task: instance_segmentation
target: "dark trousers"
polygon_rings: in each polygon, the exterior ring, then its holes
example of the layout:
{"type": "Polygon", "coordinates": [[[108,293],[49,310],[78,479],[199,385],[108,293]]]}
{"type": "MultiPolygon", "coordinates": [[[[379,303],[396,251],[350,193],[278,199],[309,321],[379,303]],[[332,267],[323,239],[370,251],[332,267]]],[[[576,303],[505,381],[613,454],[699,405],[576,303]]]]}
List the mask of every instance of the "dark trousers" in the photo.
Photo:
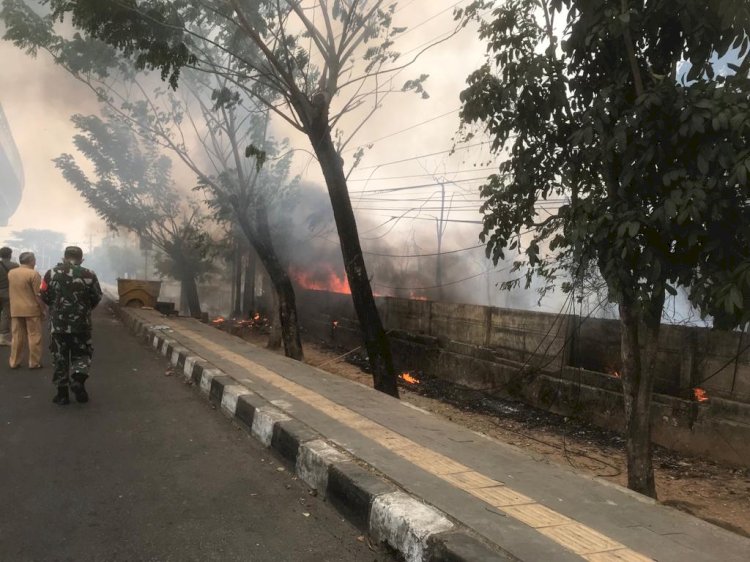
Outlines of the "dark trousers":
{"type": "Polygon", "coordinates": [[[62,334],[52,333],[50,344],[54,365],[53,382],[56,386],[68,386],[75,387],[82,384],[88,377],[93,351],[90,333],[82,333],[62,334]]]}

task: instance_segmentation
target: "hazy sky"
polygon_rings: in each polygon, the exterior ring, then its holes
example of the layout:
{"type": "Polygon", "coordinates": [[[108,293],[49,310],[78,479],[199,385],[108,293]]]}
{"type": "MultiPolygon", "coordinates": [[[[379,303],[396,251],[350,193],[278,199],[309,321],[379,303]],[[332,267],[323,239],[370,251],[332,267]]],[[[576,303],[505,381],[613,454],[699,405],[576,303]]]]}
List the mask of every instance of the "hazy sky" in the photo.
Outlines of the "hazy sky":
{"type": "MultiPolygon", "coordinates": [[[[436,175],[456,182],[445,184],[446,200],[454,202],[441,247],[446,251],[478,245],[480,224],[478,187],[486,176],[490,156],[485,146],[458,150],[450,156],[458,126],[459,95],[469,73],[482,65],[484,49],[472,27],[420,56],[415,64],[395,75],[392,87],[399,90],[405,81],[427,73],[428,100],[413,93],[391,93],[375,116],[364,125],[342,156],[350,167],[356,147],[376,140],[348,181],[365,250],[402,254],[429,253],[437,250],[436,223],[440,201],[440,186],[436,185],[436,175]],[[398,187],[395,193],[373,192],[398,187]]],[[[24,165],[26,183],[22,203],[6,228],[0,228],[0,242],[9,238],[14,230],[42,228],[64,232],[69,244],[79,244],[86,250],[99,244],[107,230],[103,224],[62,177],[51,160],[65,152],[76,152],[71,140],[75,132],[69,117],[76,113],[96,113],[100,109],[92,92],[58,67],[43,52],[33,59],[8,43],[0,41],[0,58],[3,62],[0,97],[24,165]]],[[[469,3],[452,0],[400,0],[393,25],[407,27],[394,48],[403,54],[399,64],[411,59],[424,46],[454,30],[453,7],[469,3]]],[[[487,269],[479,249],[462,254],[464,265],[445,274],[444,282],[451,282],[476,275],[487,269]]],[[[324,184],[319,166],[305,152],[299,152],[293,167],[307,183],[324,184]]],[[[277,120],[272,125],[276,138],[289,137],[293,146],[310,151],[309,140],[277,120]]],[[[485,291],[489,279],[475,278],[451,287],[469,295],[485,291]]],[[[176,163],[175,176],[181,184],[195,181],[176,163]]],[[[357,116],[341,120],[344,130],[353,130],[358,124],[357,116]]],[[[419,269],[434,269],[430,258],[417,262],[419,269]]],[[[414,278],[409,286],[426,284],[414,278]]],[[[374,279],[374,283],[389,284],[390,280],[374,279]]]]}
{"type": "MultiPolygon", "coordinates": [[[[62,177],[50,159],[73,150],[71,141],[74,131],[69,119],[73,113],[95,112],[97,107],[93,94],[54,64],[42,52],[35,60],[3,41],[0,45],[0,58],[3,62],[2,85],[0,99],[11,127],[24,164],[26,183],[22,204],[6,228],[0,228],[0,240],[8,238],[11,231],[26,228],[47,228],[64,232],[70,242],[87,246],[92,236],[94,243],[105,233],[103,225],[62,177]]],[[[424,55],[413,67],[401,73],[394,83],[400,85],[406,80],[422,73],[431,74],[426,85],[431,97],[425,101],[413,94],[392,94],[382,109],[360,132],[352,146],[390,135],[413,125],[413,129],[379,141],[361,162],[362,169],[352,173],[351,192],[435,182],[426,172],[468,169],[483,156],[469,151],[460,151],[454,156],[440,155],[382,167],[374,170],[373,166],[411,157],[449,149],[457,124],[458,94],[464,86],[466,75],[481,63],[482,49],[473,31],[465,30],[461,34],[424,55]],[[416,177],[388,180],[376,179],[407,175],[416,177]],[[452,112],[424,125],[416,124],[452,112]],[[370,182],[359,181],[372,176],[370,182]]],[[[451,8],[456,0],[401,0],[395,22],[410,28],[397,45],[403,53],[445,33],[454,27],[451,8]]],[[[360,211],[387,222],[389,215],[401,213],[385,209],[402,208],[404,204],[364,202],[359,203],[360,211]]],[[[321,181],[317,162],[309,163],[309,157],[301,156],[296,163],[310,181],[321,181]]],[[[433,232],[434,227],[428,220],[402,220],[394,231],[413,226],[433,232]]],[[[405,192],[402,197],[424,198],[435,192],[434,187],[405,192]]],[[[460,183],[476,199],[475,182],[460,183]]],[[[305,138],[292,137],[292,141],[307,149],[309,144],[305,138]]],[[[481,176],[477,173],[463,173],[451,177],[466,179],[481,176]]],[[[351,150],[343,156],[351,159],[351,150]]],[[[456,211],[451,218],[459,218],[456,211]]]]}

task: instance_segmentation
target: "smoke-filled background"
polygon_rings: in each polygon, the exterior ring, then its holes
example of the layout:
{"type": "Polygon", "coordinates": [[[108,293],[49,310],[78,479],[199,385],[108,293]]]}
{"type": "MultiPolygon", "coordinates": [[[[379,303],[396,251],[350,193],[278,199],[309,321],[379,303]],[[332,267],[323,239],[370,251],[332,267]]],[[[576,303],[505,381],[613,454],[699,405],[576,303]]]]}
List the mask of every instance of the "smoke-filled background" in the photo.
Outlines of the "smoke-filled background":
{"type": "MultiPolygon", "coordinates": [[[[430,75],[424,86],[430,97],[399,93],[384,98],[376,117],[366,123],[342,155],[350,167],[359,148],[365,149],[361,161],[351,170],[348,184],[375,294],[552,311],[560,310],[565,298],[557,291],[541,300],[535,289],[499,291],[496,285],[520,274],[511,272],[510,263],[491,264],[478,238],[481,231],[479,185],[498,165],[480,138],[461,143],[458,128],[459,95],[469,73],[482,64],[484,48],[472,26],[423,54],[414,65],[396,74],[394,85],[424,74],[430,75]]],[[[6,227],[0,227],[0,239],[18,251],[37,249],[41,269],[52,265],[66,244],[77,244],[85,249],[88,263],[108,284],[120,277],[158,277],[153,252],[145,251],[135,236],[110,231],[67,182],[51,160],[65,153],[74,153],[72,114],[99,114],[100,107],[93,92],[56,65],[42,52],[34,59],[7,42],[1,42],[0,55],[3,65],[0,101],[23,163],[25,182],[22,201],[6,227]]],[[[319,166],[304,149],[295,154],[291,172],[301,178],[291,205],[280,208],[276,221],[278,247],[298,283],[309,288],[346,290],[338,238],[319,166]]],[[[448,0],[402,0],[393,19],[409,29],[398,37],[398,48],[405,58],[413,56],[424,46],[449,35],[454,28],[453,8],[462,3],[448,0]]],[[[275,138],[287,138],[293,148],[309,149],[309,140],[276,119],[269,126],[275,138]]],[[[211,284],[231,286],[231,264],[217,256],[211,284]]],[[[175,161],[175,176],[180,188],[189,194],[197,179],[175,161]]],[[[343,130],[354,130],[357,122],[342,120],[343,130]]]]}

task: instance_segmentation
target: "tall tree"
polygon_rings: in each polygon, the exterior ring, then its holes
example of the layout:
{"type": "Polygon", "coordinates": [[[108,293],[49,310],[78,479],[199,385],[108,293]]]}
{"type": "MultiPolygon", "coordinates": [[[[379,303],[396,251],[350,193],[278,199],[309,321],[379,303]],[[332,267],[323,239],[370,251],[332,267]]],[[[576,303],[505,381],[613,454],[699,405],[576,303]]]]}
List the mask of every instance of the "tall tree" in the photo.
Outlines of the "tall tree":
{"type": "Polygon", "coordinates": [[[46,229],[23,229],[25,230],[15,231],[10,234],[12,238],[6,241],[7,245],[20,251],[33,251],[39,263],[40,267],[50,267],[58,259],[62,257],[65,244],[66,237],[64,233],[46,229]]]}
{"type": "MultiPolygon", "coordinates": [[[[8,29],[5,37],[32,54],[40,50],[48,52],[57,63],[94,91],[109,111],[130,124],[139,135],[171,152],[196,175],[210,205],[222,219],[233,222],[258,254],[278,295],[279,314],[272,315],[287,356],[301,360],[303,355],[293,286],[277,247],[281,239],[279,226],[268,219],[280,202],[290,196],[296,180],[288,178],[291,153],[286,145],[267,137],[268,113],[251,100],[243,100],[227,87],[232,84],[224,75],[188,70],[182,74],[182,88],[177,92],[164,92],[146,71],[139,72],[125,55],[95,39],[74,34],[73,38],[56,29],[57,21],[49,15],[40,15],[22,0],[7,0],[0,13],[8,29]]],[[[206,46],[203,54],[215,67],[226,68],[237,65],[234,58],[213,45],[206,46]]],[[[238,284],[242,272],[235,270],[235,280],[238,284]]]]}
{"type": "MultiPolygon", "coordinates": [[[[138,65],[161,69],[162,75],[176,88],[182,67],[192,66],[227,77],[236,89],[266,105],[273,114],[308,137],[325,179],[337,226],[344,264],[372,369],[375,388],[396,396],[398,392],[396,374],[393,368],[390,346],[376,307],[361,248],[357,226],[348,192],[343,150],[392,89],[390,77],[406,67],[431,45],[426,46],[410,60],[402,64],[392,47],[397,35],[405,30],[392,24],[397,5],[380,0],[293,0],[249,2],[245,0],[148,0],[144,1],[48,0],[56,17],[71,15],[72,25],[134,57],[138,65]],[[203,54],[211,47],[217,47],[234,58],[237,66],[219,67],[203,54]],[[338,127],[342,117],[360,111],[358,121],[347,137],[338,127]]],[[[424,76],[405,82],[402,89],[423,93],[424,76]]]]}
{"type": "Polygon", "coordinates": [[[161,270],[180,280],[192,317],[201,317],[201,311],[196,279],[210,270],[211,237],[205,230],[207,218],[196,203],[184,203],[184,195],[178,192],[171,175],[171,161],[159,152],[159,147],[137,136],[129,125],[111,116],[105,117],[75,115],[72,119],[79,132],[74,139],[75,146],[93,168],[97,179],[91,180],[70,154],[64,154],[54,160],[66,179],[111,228],[124,228],[135,233],[164,252],[169,259],[161,264],[161,270]]]}
{"type": "Polygon", "coordinates": [[[715,325],[727,327],[744,323],[750,315],[745,299],[750,295],[750,89],[749,71],[750,5],[744,0],[717,2],[686,0],[676,3],[635,0],[510,0],[502,3],[476,2],[470,12],[481,20],[481,35],[488,43],[487,63],[471,75],[463,95],[462,120],[482,124],[502,162],[483,188],[484,233],[488,254],[499,260],[506,251],[520,252],[518,267],[553,280],[574,275],[594,263],[607,285],[609,298],[619,305],[629,488],[651,496],[656,494],[651,457],[650,414],[659,331],[665,299],[678,286],[686,287],[693,305],[715,318],[715,325]],[[539,203],[551,200],[564,201],[554,214],[539,203]]]}

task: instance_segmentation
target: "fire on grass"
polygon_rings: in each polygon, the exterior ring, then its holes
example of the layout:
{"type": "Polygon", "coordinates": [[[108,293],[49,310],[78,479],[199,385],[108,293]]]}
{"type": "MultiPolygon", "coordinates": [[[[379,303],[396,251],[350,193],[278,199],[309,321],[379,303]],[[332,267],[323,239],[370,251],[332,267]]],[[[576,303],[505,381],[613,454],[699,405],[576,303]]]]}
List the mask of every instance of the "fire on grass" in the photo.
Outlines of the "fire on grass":
{"type": "Polygon", "coordinates": [[[693,393],[695,401],[700,403],[709,401],[709,397],[706,391],[701,388],[697,387],[693,389],[693,393]]]}
{"type": "MultiPolygon", "coordinates": [[[[296,285],[306,290],[321,291],[343,294],[352,294],[346,274],[337,272],[334,267],[329,264],[319,264],[314,269],[304,270],[292,267],[290,270],[290,274],[296,285]]],[[[378,297],[383,296],[396,296],[406,298],[413,300],[428,300],[428,297],[421,293],[421,289],[389,289],[384,292],[373,290],[373,295],[378,297]]]]}
{"type": "Polygon", "coordinates": [[[292,267],[290,273],[296,284],[305,289],[312,290],[325,291],[344,294],[352,294],[345,274],[339,275],[330,265],[321,265],[316,272],[308,271],[303,271],[292,267]]]}
{"type": "Polygon", "coordinates": [[[245,319],[235,318],[237,319],[228,319],[221,316],[215,318],[210,322],[213,326],[221,329],[226,327],[231,328],[240,329],[244,328],[253,329],[267,328],[268,324],[268,319],[264,316],[257,312],[255,312],[252,317],[245,319]]]}
{"type": "MultiPolygon", "coordinates": [[[[693,398],[695,402],[702,403],[709,401],[709,396],[705,389],[698,387],[693,388],[693,398]]],[[[607,369],[608,374],[616,378],[621,378],[621,374],[618,370],[614,369],[607,369]]]]}
{"type": "Polygon", "coordinates": [[[420,383],[420,379],[410,373],[410,372],[406,371],[399,375],[399,379],[405,383],[409,386],[415,386],[420,383]]]}

